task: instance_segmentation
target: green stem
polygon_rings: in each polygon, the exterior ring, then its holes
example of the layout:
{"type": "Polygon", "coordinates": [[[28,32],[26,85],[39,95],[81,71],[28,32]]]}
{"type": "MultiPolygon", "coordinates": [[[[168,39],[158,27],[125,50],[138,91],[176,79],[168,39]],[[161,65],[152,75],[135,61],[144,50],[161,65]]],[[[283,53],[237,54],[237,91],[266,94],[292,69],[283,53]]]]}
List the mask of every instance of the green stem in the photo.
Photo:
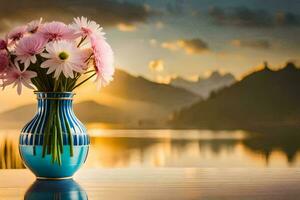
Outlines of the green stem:
{"type": "Polygon", "coordinates": [[[51,153],[50,152],[49,147],[51,142],[50,141],[51,125],[52,127],[53,115],[54,111],[53,109],[54,105],[55,107],[54,102],[50,102],[50,112],[47,119],[47,123],[45,128],[45,132],[43,140],[43,148],[42,157],[45,157],[47,151],[47,154],[51,153]]]}
{"type": "Polygon", "coordinates": [[[63,133],[61,125],[60,116],[60,101],[58,101],[57,104],[57,110],[56,121],[57,135],[57,139],[58,141],[56,150],[57,152],[57,161],[60,166],[62,162],[61,159],[61,155],[63,152],[63,135],[62,135],[63,133]]]}
{"type": "MultiPolygon", "coordinates": [[[[41,62],[39,62],[39,65],[35,67],[37,70],[38,76],[39,77],[43,78],[40,80],[40,83],[42,83],[44,90],[45,91],[50,88],[50,86],[49,82],[47,78],[47,74],[46,73],[41,70],[43,70],[40,66],[41,62]]],[[[36,78],[38,79],[40,78],[36,78]]]]}
{"type": "Polygon", "coordinates": [[[90,79],[97,74],[95,73],[93,74],[78,84],[73,87],[72,90],[73,90],[81,85],[90,79]]]}
{"type": "Polygon", "coordinates": [[[61,153],[62,153],[60,149],[60,147],[61,146],[57,145],[57,153],[58,151],[57,159],[58,165],[61,166],[62,162],[61,157],[61,153]]]}
{"type": "Polygon", "coordinates": [[[77,44],[77,48],[78,46],[79,48],[82,43],[87,37],[87,36],[83,37],[82,37],[78,45],[77,44]]]}
{"type": "Polygon", "coordinates": [[[70,156],[72,157],[74,155],[73,148],[73,140],[72,133],[70,127],[70,126],[67,120],[66,113],[63,114],[65,124],[66,124],[67,131],[69,144],[70,148],[70,156]]]}
{"type": "Polygon", "coordinates": [[[90,54],[88,58],[83,62],[85,63],[89,61],[89,60],[94,54],[92,54],[94,53],[90,54]]]}
{"type": "Polygon", "coordinates": [[[61,125],[60,114],[59,116],[60,112],[60,104],[58,101],[57,112],[56,124],[58,128],[58,142],[61,153],[63,153],[63,133],[61,125]]]}
{"type": "Polygon", "coordinates": [[[90,70],[86,72],[83,74],[87,74],[93,72],[97,72],[94,70],[90,70]]]}
{"type": "Polygon", "coordinates": [[[60,76],[55,80],[54,85],[54,92],[57,92],[60,82],[60,80],[61,76],[60,76]]]}
{"type": "Polygon", "coordinates": [[[69,78],[65,78],[64,82],[62,82],[63,88],[64,88],[64,92],[68,91],[67,90],[68,82],[69,82],[69,78]]]}
{"type": "MultiPolygon", "coordinates": [[[[53,123],[54,130],[52,136],[51,140],[52,142],[51,148],[52,158],[52,164],[54,164],[57,158],[57,129],[55,123],[53,123]]],[[[56,117],[56,115],[53,116],[56,117]]]]}
{"type": "Polygon", "coordinates": [[[77,76],[73,79],[70,80],[72,81],[68,84],[67,89],[68,91],[72,89],[74,86],[74,85],[78,79],[79,79],[81,75],[77,74],[79,75],[75,75],[77,76]]]}
{"type": "Polygon", "coordinates": [[[31,80],[34,85],[35,85],[38,90],[43,91],[44,89],[38,79],[39,78],[34,78],[32,79],[31,80]]]}

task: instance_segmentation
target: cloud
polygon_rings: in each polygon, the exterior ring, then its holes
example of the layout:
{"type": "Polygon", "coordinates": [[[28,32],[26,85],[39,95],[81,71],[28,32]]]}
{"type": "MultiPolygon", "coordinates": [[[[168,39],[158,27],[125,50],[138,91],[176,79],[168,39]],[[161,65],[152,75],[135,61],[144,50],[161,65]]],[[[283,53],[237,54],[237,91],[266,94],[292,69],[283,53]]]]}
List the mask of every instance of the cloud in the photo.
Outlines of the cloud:
{"type": "Polygon", "coordinates": [[[231,41],[231,45],[237,47],[243,47],[259,49],[270,49],[271,47],[271,43],[267,40],[248,40],[236,39],[231,41]]]}
{"type": "Polygon", "coordinates": [[[169,84],[171,80],[177,77],[177,75],[164,75],[166,76],[161,75],[157,75],[156,78],[156,80],[158,83],[169,84]]]}
{"type": "Polygon", "coordinates": [[[208,11],[209,15],[213,21],[215,23],[219,25],[227,25],[245,27],[262,27],[285,26],[296,26],[300,25],[300,18],[299,16],[289,12],[285,12],[281,11],[274,14],[272,14],[265,10],[258,10],[250,9],[246,7],[236,7],[232,9],[223,9],[219,7],[213,7],[208,11]]]}
{"type": "Polygon", "coordinates": [[[160,29],[164,28],[165,24],[161,21],[157,21],[155,24],[156,29],[160,30],[160,29]]]}
{"type": "Polygon", "coordinates": [[[195,39],[182,39],[174,41],[168,42],[163,42],[161,45],[162,48],[165,48],[174,51],[178,51],[176,50],[182,49],[188,54],[200,54],[208,50],[208,44],[202,40],[198,38],[193,38],[195,39]]]}
{"type": "Polygon", "coordinates": [[[134,25],[133,24],[119,23],[117,26],[118,29],[123,32],[133,32],[137,30],[137,27],[134,25]]]}
{"type": "Polygon", "coordinates": [[[164,61],[161,59],[155,59],[157,60],[153,60],[149,62],[149,65],[148,65],[151,70],[159,72],[164,70],[164,61]]]}
{"type": "Polygon", "coordinates": [[[158,42],[157,41],[157,40],[153,38],[149,40],[149,42],[150,46],[155,47],[156,47],[158,42]]]}
{"type": "Polygon", "coordinates": [[[142,5],[125,2],[105,0],[98,1],[96,0],[72,1],[68,0],[56,1],[38,1],[34,0],[20,1],[12,0],[8,2],[5,0],[0,0],[1,5],[6,5],[0,7],[0,26],[2,29],[6,29],[14,23],[22,23],[42,17],[47,20],[60,20],[70,22],[74,16],[85,16],[96,21],[105,26],[114,26],[123,23],[129,25],[146,22],[150,17],[159,14],[151,9],[148,9],[142,5]]]}
{"type": "Polygon", "coordinates": [[[168,49],[174,51],[178,50],[179,48],[177,41],[172,41],[170,42],[163,42],[161,45],[162,48],[168,49]]]}
{"type": "Polygon", "coordinates": [[[183,14],[184,12],[185,5],[187,4],[187,0],[175,0],[173,1],[169,1],[166,5],[166,10],[169,14],[176,15],[183,14]]]}
{"type": "Polygon", "coordinates": [[[178,43],[179,47],[183,48],[186,52],[186,53],[191,54],[198,54],[203,52],[209,49],[207,43],[201,40],[202,39],[197,39],[183,40],[179,40],[178,43]]]}

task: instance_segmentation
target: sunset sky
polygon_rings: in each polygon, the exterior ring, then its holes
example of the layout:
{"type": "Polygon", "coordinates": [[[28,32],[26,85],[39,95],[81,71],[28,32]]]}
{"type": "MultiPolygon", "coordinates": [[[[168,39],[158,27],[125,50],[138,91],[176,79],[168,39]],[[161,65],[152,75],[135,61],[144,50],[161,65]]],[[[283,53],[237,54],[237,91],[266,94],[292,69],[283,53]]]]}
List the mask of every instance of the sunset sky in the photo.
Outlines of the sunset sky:
{"type": "Polygon", "coordinates": [[[1,0],[0,17],[0,30],[2,35],[13,26],[41,17],[47,20],[62,20],[66,22],[71,22],[72,18],[78,16],[85,16],[96,21],[102,25],[107,33],[107,38],[115,51],[116,65],[135,75],[142,75],[150,79],[161,82],[167,82],[171,77],[180,76],[192,79],[207,75],[213,70],[219,70],[223,72],[231,72],[238,78],[267,61],[275,68],[283,65],[286,61],[293,60],[299,63],[300,47],[300,1],[296,0],[192,0],[146,0],[100,1],[96,0],[74,1],[61,0],[43,1],[6,1],[1,0]]]}

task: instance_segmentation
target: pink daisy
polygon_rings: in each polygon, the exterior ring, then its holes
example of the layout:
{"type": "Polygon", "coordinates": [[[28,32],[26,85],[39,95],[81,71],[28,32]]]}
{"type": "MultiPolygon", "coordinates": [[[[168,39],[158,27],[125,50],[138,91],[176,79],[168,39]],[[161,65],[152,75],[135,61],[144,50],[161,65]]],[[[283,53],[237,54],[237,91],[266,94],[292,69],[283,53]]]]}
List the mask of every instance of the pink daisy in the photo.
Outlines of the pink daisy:
{"type": "Polygon", "coordinates": [[[0,50],[6,49],[7,47],[7,43],[4,39],[0,39],[0,50]]]}
{"type": "Polygon", "coordinates": [[[32,84],[31,79],[37,76],[37,73],[32,71],[21,71],[19,67],[20,66],[15,65],[10,68],[9,69],[4,77],[3,85],[2,83],[3,88],[9,85],[13,84],[13,87],[17,86],[17,92],[20,96],[22,89],[22,85],[31,89],[35,89],[30,85],[32,84]]]}
{"type": "Polygon", "coordinates": [[[17,27],[16,27],[8,33],[7,38],[13,42],[11,43],[16,43],[14,42],[22,38],[26,32],[26,26],[19,26],[17,27]]]}
{"type": "Polygon", "coordinates": [[[105,40],[103,37],[98,37],[94,35],[91,36],[91,41],[94,57],[94,65],[97,75],[95,82],[96,82],[97,88],[98,89],[109,84],[109,82],[113,80],[113,75],[115,70],[113,64],[113,52],[110,46],[105,40]]]}
{"type": "Polygon", "coordinates": [[[93,35],[102,36],[106,33],[102,32],[103,28],[98,24],[94,21],[87,20],[87,18],[83,17],[76,17],[78,18],[74,18],[74,23],[69,26],[72,28],[83,37],[90,36],[93,34],[93,35]]]}
{"type": "Polygon", "coordinates": [[[0,74],[4,72],[7,68],[9,63],[9,61],[7,53],[8,52],[2,51],[0,53],[0,74]]]}
{"type": "Polygon", "coordinates": [[[37,60],[36,55],[42,53],[46,44],[46,40],[42,37],[40,35],[34,34],[36,35],[29,36],[21,39],[17,45],[15,50],[16,60],[22,62],[20,63],[24,63],[25,70],[29,67],[30,63],[36,63],[37,60]]]}
{"type": "Polygon", "coordinates": [[[76,35],[74,30],[70,28],[65,24],[61,22],[52,21],[54,22],[47,23],[42,26],[39,31],[37,32],[42,34],[44,38],[50,41],[57,40],[61,40],[65,39],[69,40],[77,38],[77,35],[76,35]]]}

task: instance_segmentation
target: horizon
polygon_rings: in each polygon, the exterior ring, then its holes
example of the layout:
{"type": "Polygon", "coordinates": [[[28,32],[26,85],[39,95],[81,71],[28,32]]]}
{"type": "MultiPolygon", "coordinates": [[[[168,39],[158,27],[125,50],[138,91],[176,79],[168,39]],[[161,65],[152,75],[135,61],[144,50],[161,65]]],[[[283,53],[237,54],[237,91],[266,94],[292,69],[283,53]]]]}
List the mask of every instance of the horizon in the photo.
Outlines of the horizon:
{"type": "MultiPolygon", "coordinates": [[[[10,87],[11,88],[6,88],[5,92],[0,90],[0,97],[3,103],[10,102],[10,105],[8,107],[4,105],[0,106],[0,114],[4,112],[19,108],[20,107],[28,105],[31,105],[35,103],[35,96],[32,90],[25,87],[23,89],[23,94],[20,96],[17,94],[14,88],[10,87]],[[20,98],[23,97],[23,101],[16,101],[15,104],[11,104],[11,97],[12,98],[20,98]]],[[[91,101],[95,102],[101,105],[106,105],[111,106],[110,100],[111,96],[105,97],[101,100],[100,101],[97,97],[93,99],[93,95],[88,92],[84,92],[86,88],[93,89],[91,90],[96,90],[92,80],[90,80],[87,85],[77,89],[74,93],[85,94],[89,94],[89,95],[79,99],[75,98],[75,103],[91,101]]],[[[244,76],[239,79],[232,74],[230,73],[223,73],[217,70],[211,72],[217,72],[221,74],[221,75],[230,74],[234,76],[237,83],[241,81],[248,76],[256,72],[262,71],[267,67],[274,72],[286,68],[287,61],[285,65],[276,67],[269,66],[267,61],[258,67],[252,69],[247,72],[245,72],[244,76]]],[[[116,69],[124,72],[135,78],[141,77],[145,79],[150,82],[169,85],[173,87],[177,86],[171,84],[170,82],[166,83],[160,82],[155,81],[141,75],[135,75],[123,69],[117,68],[116,69]]],[[[177,78],[182,78],[187,81],[191,83],[196,83],[196,81],[192,80],[179,76],[174,78],[170,80],[173,80],[177,78]]],[[[211,74],[202,77],[198,76],[197,78],[204,78],[201,80],[206,80],[210,78],[211,74]]],[[[192,93],[194,93],[183,87],[178,87],[192,93]]],[[[101,90],[96,92],[101,96],[101,90]]],[[[300,69],[299,66],[295,65],[296,69],[300,69]]],[[[198,94],[200,98],[202,96],[198,94]]]]}

